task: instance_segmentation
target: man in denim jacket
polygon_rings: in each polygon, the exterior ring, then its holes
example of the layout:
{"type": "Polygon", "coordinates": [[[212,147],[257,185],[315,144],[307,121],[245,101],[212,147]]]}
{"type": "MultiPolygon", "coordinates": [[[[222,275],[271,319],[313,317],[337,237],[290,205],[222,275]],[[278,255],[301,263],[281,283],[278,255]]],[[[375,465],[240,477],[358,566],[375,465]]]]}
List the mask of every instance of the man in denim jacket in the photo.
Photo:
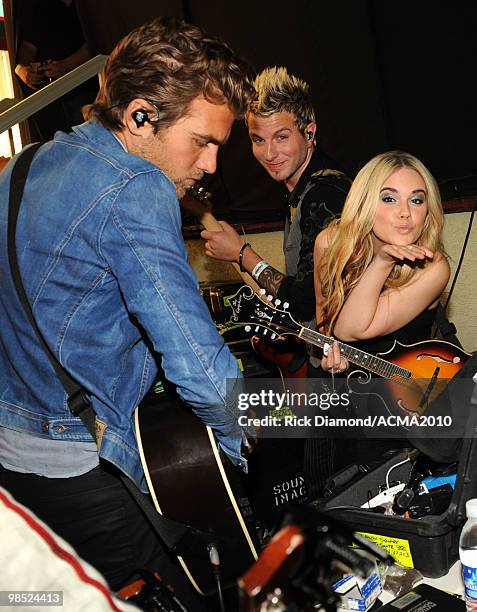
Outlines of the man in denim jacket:
{"type": "Polygon", "coordinates": [[[17,251],[21,276],[32,311],[46,343],[70,375],[90,393],[96,417],[97,446],[81,421],[70,413],[64,391],[21,306],[12,281],[7,252],[7,209],[12,164],[0,175],[0,482],[76,548],[80,555],[102,572],[113,589],[119,588],[133,568],[160,565],[161,576],[181,589],[181,578],[174,567],[168,567],[156,538],[117,478],[119,469],[147,492],[134,432],[133,411],[155,380],[158,359],[167,379],[176,385],[178,393],[215,432],[221,447],[236,464],[246,467],[241,452],[243,433],[238,426],[235,410],[226,397],[226,380],[241,378],[236,361],[215,329],[189,264],[182,236],[178,199],[205,174],[215,172],[218,147],[227,141],[234,120],[244,116],[254,91],[247,76],[247,67],[225,44],[191,25],[159,18],[132,31],[110,54],[98,99],[87,111],[88,121],[67,134],[60,133],[36,152],[25,187],[17,226],[17,251]]]}

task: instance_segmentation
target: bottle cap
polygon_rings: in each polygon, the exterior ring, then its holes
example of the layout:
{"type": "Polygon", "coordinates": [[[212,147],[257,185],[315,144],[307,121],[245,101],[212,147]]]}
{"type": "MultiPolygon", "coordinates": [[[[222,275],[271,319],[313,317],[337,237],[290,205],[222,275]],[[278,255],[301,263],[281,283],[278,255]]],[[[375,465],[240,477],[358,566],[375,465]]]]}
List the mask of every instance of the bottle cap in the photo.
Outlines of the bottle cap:
{"type": "Polygon", "coordinates": [[[468,518],[477,518],[477,499],[471,499],[466,502],[466,514],[468,518]]]}

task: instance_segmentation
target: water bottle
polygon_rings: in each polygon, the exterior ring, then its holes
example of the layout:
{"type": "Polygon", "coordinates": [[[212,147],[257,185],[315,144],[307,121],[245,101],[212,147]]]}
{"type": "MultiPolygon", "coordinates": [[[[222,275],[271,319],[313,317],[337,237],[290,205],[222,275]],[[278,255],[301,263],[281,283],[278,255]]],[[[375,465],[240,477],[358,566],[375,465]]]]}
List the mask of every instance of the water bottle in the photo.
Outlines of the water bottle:
{"type": "Polygon", "coordinates": [[[467,611],[477,612],[477,499],[471,499],[466,502],[466,511],[467,519],[462,531],[459,544],[459,554],[462,567],[463,583],[464,581],[466,607],[467,611]]]}

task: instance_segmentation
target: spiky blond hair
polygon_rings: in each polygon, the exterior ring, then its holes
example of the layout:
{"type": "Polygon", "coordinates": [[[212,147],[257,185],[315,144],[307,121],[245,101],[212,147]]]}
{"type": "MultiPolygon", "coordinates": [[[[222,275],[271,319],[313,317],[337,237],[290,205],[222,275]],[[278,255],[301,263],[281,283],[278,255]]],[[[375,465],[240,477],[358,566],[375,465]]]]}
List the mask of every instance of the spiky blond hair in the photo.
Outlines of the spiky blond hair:
{"type": "Polygon", "coordinates": [[[266,117],[281,111],[286,111],[292,114],[299,130],[304,130],[309,123],[315,121],[315,115],[309,91],[309,85],[303,80],[293,75],[289,74],[286,68],[274,66],[265,69],[256,76],[254,83],[257,95],[248,112],[246,118],[251,114],[262,117],[266,117]]]}

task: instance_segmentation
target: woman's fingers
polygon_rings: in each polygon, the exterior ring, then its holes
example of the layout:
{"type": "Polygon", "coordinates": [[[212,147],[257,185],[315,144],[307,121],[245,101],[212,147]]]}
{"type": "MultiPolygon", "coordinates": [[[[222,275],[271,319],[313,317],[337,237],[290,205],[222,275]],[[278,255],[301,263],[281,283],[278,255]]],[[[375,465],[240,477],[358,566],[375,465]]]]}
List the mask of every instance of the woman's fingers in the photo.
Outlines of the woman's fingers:
{"type": "Polygon", "coordinates": [[[324,345],[324,357],[322,360],[322,368],[327,371],[330,371],[334,373],[340,373],[345,371],[349,368],[349,363],[345,356],[341,352],[339,343],[335,340],[332,345],[324,345]]]}
{"type": "Polygon", "coordinates": [[[423,260],[427,258],[432,259],[434,254],[431,250],[426,247],[414,244],[408,245],[401,245],[387,244],[382,247],[382,252],[385,258],[388,257],[402,261],[407,260],[414,261],[419,260],[423,260]]]}

